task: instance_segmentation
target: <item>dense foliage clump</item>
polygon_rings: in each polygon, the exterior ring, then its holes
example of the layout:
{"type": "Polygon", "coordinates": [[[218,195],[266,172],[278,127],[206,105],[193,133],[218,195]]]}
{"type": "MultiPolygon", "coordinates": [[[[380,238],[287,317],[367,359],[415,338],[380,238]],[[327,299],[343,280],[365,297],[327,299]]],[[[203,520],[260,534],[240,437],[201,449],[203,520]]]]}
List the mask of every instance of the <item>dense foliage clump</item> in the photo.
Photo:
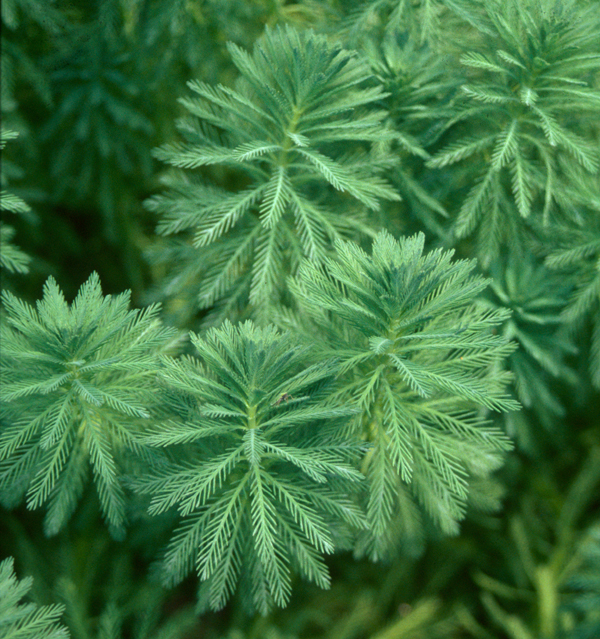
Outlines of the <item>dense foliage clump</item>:
{"type": "Polygon", "coordinates": [[[265,639],[417,639],[594,639],[600,635],[599,465],[600,459],[600,12],[597,0],[303,0],[297,3],[234,0],[12,1],[2,5],[0,335],[0,636],[52,639],[265,639]]]}

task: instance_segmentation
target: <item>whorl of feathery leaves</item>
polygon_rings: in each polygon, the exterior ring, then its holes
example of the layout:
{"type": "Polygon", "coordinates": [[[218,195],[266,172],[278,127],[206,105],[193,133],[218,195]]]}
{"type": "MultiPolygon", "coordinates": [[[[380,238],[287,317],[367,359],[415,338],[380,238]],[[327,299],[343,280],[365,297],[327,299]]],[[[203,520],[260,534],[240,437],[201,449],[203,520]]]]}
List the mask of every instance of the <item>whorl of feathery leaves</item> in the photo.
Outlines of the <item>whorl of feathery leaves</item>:
{"type": "Polygon", "coordinates": [[[491,272],[493,278],[485,298],[477,302],[487,308],[509,308],[513,314],[499,328],[499,334],[520,345],[506,360],[506,366],[514,375],[514,387],[519,401],[528,411],[511,412],[504,416],[508,434],[517,442],[521,450],[531,453],[539,449],[541,441],[539,425],[544,426],[551,436],[555,436],[566,411],[556,391],[556,384],[575,384],[577,378],[566,357],[575,355],[577,351],[563,324],[561,313],[572,290],[568,279],[535,262],[531,256],[518,256],[514,254],[505,259],[497,262],[491,272]]]}
{"type": "Polygon", "coordinates": [[[370,484],[367,517],[375,537],[383,536],[406,483],[415,497],[445,532],[456,533],[458,522],[464,515],[469,475],[487,474],[500,452],[511,447],[503,432],[485,422],[485,410],[504,411],[518,408],[518,404],[506,395],[504,387],[511,375],[501,370],[500,364],[514,347],[494,331],[511,313],[505,309],[487,310],[476,307],[472,302],[489,282],[474,273],[474,260],[452,260],[453,251],[436,250],[424,253],[424,234],[398,240],[385,233],[378,234],[370,256],[352,242],[336,242],[337,257],[326,259],[324,266],[304,262],[292,286],[300,311],[311,316],[312,335],[327,335],[327,341],[320,346],[324,355],[334,354],[338,358],[341,388],[337,394],[361,409],[356,425],[362,436],[373,444],[362,463],[370,484]]]}
{"type": "Polygon", "coordinates": [[[352,527],[364,527],[363,516],[349,495],[362,476],[355,467],[362,447],[356,438],[342,438],[340,426],[353,414],[353,409],[326,401],[333,368],[330,361],[307,365],[308,348],[288,333],[281,334],[272,325],[260,330],[249,321],[235,327],[227,321],[221,328],[209,330],[203,338],[191,335],[200,358],[165,359],[162,376],[172,397],[171,402],[181,419],[162,425],[146,437],[147,444],[168,449],[171,460],[154,467],[147,476],[135,479],[137,490],[150,495],[150,514],[158,514],[175,507],[183,519],[166,550],[164,565],[166,583],[179,583],[195,564],[201,583],[199,608],[222,609],[241,579],[240,593],[250,607],[265,612],[273,603],[283,607],[290,597],[292,569],[322,587],[329,587],[329,573],[321,555],[333,552],[337,539],[344,539],[352,527]]]}
{"type": "MultiPolygon", "coordinates": [[[[454,164],[477,158],[482,169],[476,178],[469,174],[469,184],[464,184],[467,193],[453,226],[458,239],[477,234],[477,254],[486,265],[497,257],[504,243],[521,241],[525,219],[531,218],[544,223],[572,215],[573,194],[588,175],[599,173],[599,156],[593,140],[597,135],[592,123],[600,118],[600,94],[594,85],[594,75],[600,67],[600,14],[593,3],[579,3],[574,0],[558,3],[553,0],[491,0],[486,3],[479,28],[483,36],[479,48],[466,51],[459,60],[470,69],[471,77],[463,87],[463,98],[456,103],[455,113],[448,119],[449,143],[429,161],[429,166],[442,169],[454,164]],[[580,118],[571,118],[575,108],[580,118]]],[[[462,180],[460,169],[448,172],[446,180],[462,180]]]]}
{"type": "Polygon", "coordinates": [[[447,69],[447,61],[428,47],[420,47],[403,32],[393,32],[383,39],[371,38],[364,40],[361,48],[378,81],[383,85],[386,95],[382,102],[389,114],[388,123],[393,135],[391,139],[383,141],[377,148],[398,155],[400,161],[387,172],[389,179],[400,194],[405,204],[401,209],[394,205],[378,213],[370,213],[371,219],[382,222],[378,225],[398,235],[391,224],[401,222],[406,225],[406,215],[428,228],[440,236],[447,232],[441,227],[440,217],[448,218],[448,213],[427,188],[423,188],[425,163],[430,157],[428,150],[443,128],[443,122],[454,113],[449,103],[459,86],[461,78],[457,75],[449,76],[447,69]],[[407,214],[401,215],[395,214],[399,209],[407,214]]]}
{"type": "Polygon", "coordinates": [[[200,308],[208,308],[223,297],[245,296],[258,312],[285,286],[285,278],[305,256],[321,262],[335,238],[371,231],[362,221],[362,210],[378,208],[380,199],[398,200],[397,194],[378,174],[395,160],[389,155],[381,158],[369,153],[370,145],[392,135],[383,124],[386,114],[376,103],[384,96],[383,89],[374,80],[366,61],[317,34],[288,27],[268,29],[250,54],[231,43],[228,49],[241,76],[234,88],[195,81],[188,84],[199,97],[181,100],[190,115],[179,123],[186,142],[166,145],[155,152],[158,158],[184,170],[217,165],[236,171],[245,187],[233,192],[182,173],[166,180],[170,191],[150,199],[147,207],[162,214],[158,232],[169,234],[192,230],[199,262],[206,264],[205,256],[210,254],[210,266],[204,269],[198,295],[200,308]]]}
{"type": "Polygon", "coordinates": [[[98,276],[94,273],[81,288],[71,306],[51,277],[45,284],[43,297],[34,308],[6,290],[1,294],[6,314],[1,326],[3,390],[3,426],[0,436],[0,496],[6,505],[15,505],[26,494],[28,507],[32,509],[47,505],[45,528],[47,534],[55,534],[72,514],[83,491],[91,466],[104,517],[115,533],[122,529],[125,516],[125,500],[119,477],[119,464],[128,451],[137,449],[137,433],[148,419],[155,400],[154,387],[158,362],[157,355],[174,337],[174,330],[162,327],[157,317],[158,307],[154,306],[141,310],[129,310],[129,292],[116,296],[103,296],[98,276]]]}

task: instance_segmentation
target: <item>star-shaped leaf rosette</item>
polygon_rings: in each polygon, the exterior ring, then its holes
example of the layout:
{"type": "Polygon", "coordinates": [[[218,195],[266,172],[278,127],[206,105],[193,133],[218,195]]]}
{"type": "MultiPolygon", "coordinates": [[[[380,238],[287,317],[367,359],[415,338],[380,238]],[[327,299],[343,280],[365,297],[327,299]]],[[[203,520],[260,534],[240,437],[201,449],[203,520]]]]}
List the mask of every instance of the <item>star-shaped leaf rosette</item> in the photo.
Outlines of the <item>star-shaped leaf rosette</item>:
{"type": "Polygon", "coordinates": [[[368,478],[369,492],[366,507],[370,531],[357,550],[378,559],[411,533],[403,528],[406,521],[419,521],[418,503],[443,532],[455,535],[466,508],[471,478],[482,478],[501,463],[501,453],[512,446],[501,430],[488,424],[486,412],[516,410],[520,406],[503,389],[511,376],[499,366],[515,347],[496,332],[498,327],[511,313],[505,309],[481,310],[472,303],[489,282],[474,273],[475,260],[452,260],[453,252],[440,249],[424,253],[424,234],[397,240],[387,233],[378,234],[370,256],[352,242],[336,242],[337,257],[327,259],[323,267],[305,261],[292,287],[300,310],[298,329],[321,343],[317,347],[323,356],[336,355],[340,388],[333,396],[359,408],[354,431],[371,445],[360,467],[368,478]]]}
{"type": "Polygon", "coordinates": [[[329,573],[322,557],[351,538],[352,530],[364,527],[364,519],[353,495],[364,476],[356,469],[363,445],[355,438],[343,438],[341,426],[351,418],[354,409],[327,401],[334,371],[332,361],[310,363],[308,346],[302,345],[291,334],[278,332],[272,325],[262,329],[249,322],[236,326],[227,321],[222,327],[208,331],[204,337],[191,336],[200,358],[165,359],[164,379],[171,394],[171,404],[180,412],[181,421],[164,424],[146,439],[151,445],[165,447],[169,459],[135,481],[140,492],[151,495],[150,514],[158,514],[175,507],[183,518],[166,551],[163,564],[165,581],[169,586],[182,580],[195,565],[200,580],[199,609],[223,607],[241,580],[239,591],[248,608],[266,612],[272,604],[284,607],[290,596],[293,571],[324,588],[329,586],[329,573]]]}
{"type": "Polygon", "coordinates": [[[103,296],[98,275],[94,273],[82,287],[72,305],[68,304],[52,277],[45,283],[43,298],[35,308],[5,290],[2,295],[6,315],[2,324],[2,429],[0,433],[0,498],[7,507],[17,505],[25,495],[30,510],[46,505],[45,532],[50,535],[59,531],[74,512],[92,470],[103,516],[114,534],[122,534],[125,521],[125,496],[120,479],[122,465],[140,448],[138,436],[152,418],[159,354],[175,337],[174,329],[163,328],[157,316],[158,305],[141,310],[129,310],[129,292],[116,296],[103,296]]]}
{"type": "Polygon", "coordinates": [[[288,275],[296,272],[298,263],[305,257],[321,262],[336,237],[353,238],[372,231],[364,212],[378,210],[383,200],[399,201],[399,196],[381,174],[398,160],[391,152],[372,153],[370,146],[395,137],[385,125],[386,112],[376,104],[385,96],[362,57],[313,32],[280,27],[266,30],[250,54],[232,43],[227,47],[240,76],[234,88],[194,81],[188,84],[197,96],[181,100],[189,114],[178,125],[186,142],[165,145],[155,151],[158,158],[181,170],[164,179],[170,190],[147,201],[148,208],[161,215],[158,231],[166,236],[186,232],[197,250],[186,252],[188,260],[173,259],[165,292],[187,298],[196,290],[199,309],[217,307],[212,321],[233,318],[249,303],[251,316],[266,325],[271,305],[278,305],[288,275]],[[227,169],[245,187],[229,191],[213,179],[227,169]],[[208,167],[220,167],[216,173],[208,167]]]}

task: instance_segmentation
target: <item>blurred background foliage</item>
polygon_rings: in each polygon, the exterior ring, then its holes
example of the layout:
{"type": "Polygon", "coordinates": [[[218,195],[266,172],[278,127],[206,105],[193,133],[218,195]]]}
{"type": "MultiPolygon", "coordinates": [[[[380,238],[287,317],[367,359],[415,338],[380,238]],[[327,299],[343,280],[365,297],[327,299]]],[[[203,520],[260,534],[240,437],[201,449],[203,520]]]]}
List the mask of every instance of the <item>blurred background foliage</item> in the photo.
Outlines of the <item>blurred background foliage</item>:
{"type": "MultiPolygon", "coordinates": [[[[235,600],[219,613],[194,614],[194,579],[166,592],[152,578],[155,549],[166,542],[172,523],[168,515],[150,520],[134,498],[129,505],[131,526],[123,543],[112,540],[101,524],[96,494],[89,489],[68,528],[53,538],[44,538],[41,515],[20,509],[0,514],[0,560],[13,555],[16,579],[33,576],[32,589],[22,588],[24,601],[65,606],[61,620],[74,638],[329,639],[434,639],[438,638],[589,639],[600,637],[600,267],[600,3],[596,0],[354,0],[305,0],[3,0],[2,5],[2,287],[32,301],[40,297],[43,283],[52,274],[70,301],[91,272],[98,271],[106,294],[131,289],[134,306],[161,300],[166,321],[182,329],[198,329],[206,309],[199,310],[195,296],[163,286],[173,259],[190,263],[191,245],[155,235],[158,218],[142,203],[161,191],[166,168],[152,155],[155,147],[178,139],[176,124],[184,110],[177,98],[189,95],[188,80],[231,86],[238,75],[225,45],[228,41],[249,50],[268,24],[312,29],[359,52],[386,93],[376,106],[387,111],[386,127],[394,133],[373,151],[398,158],[384,173],[403,200],[386,202],[368,218],[373,229],[385,228],[397,236],[424,230],[429,247],[454,248],[460,257],[478,257],[482,272],[494,280],[480,304],[514,310],[501,330],[520,346],[507,361],[523,411],[498,418],[517,446],[494,480],[471,495],[474,506],[457,537],[445,538],[433,529],[412,533],[399,523],[398,557],[380,565],[344,553],[328,559],[333,585],[327,592],[298,582],[288,608],[249,618],[235,600]]],[[[226,167],[199,168],[199,175],[226,189],[242,188],[226,167]]],[[[7,565],[2,572],[1,594],[17,587],[7,565]]],[[[12,636],[7,615],[0,622],[0,637],[12,636]]]]}

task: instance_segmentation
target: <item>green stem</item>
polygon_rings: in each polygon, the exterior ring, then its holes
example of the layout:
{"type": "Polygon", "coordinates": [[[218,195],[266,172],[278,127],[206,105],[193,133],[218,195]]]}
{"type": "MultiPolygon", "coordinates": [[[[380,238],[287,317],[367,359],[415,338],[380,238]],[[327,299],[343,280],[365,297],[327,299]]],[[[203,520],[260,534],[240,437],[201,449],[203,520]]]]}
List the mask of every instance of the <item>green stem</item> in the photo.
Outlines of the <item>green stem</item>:
{"type": "Polygon", "coordinates": [[[257,413],[257,404],[253,404],[248,406],[248,428],[252,430],[258,428],[257,413]]]}
{"type": "Polygon", "coordinates": [[[538,593],[539,609],[540,636],[544,639],[554,639],[556,628],[556,617],[558,606],[558,597],[557,586],[553,571],[550,566],[545,565],[536,567],[535,576],[536,588],[538,593]]]}

